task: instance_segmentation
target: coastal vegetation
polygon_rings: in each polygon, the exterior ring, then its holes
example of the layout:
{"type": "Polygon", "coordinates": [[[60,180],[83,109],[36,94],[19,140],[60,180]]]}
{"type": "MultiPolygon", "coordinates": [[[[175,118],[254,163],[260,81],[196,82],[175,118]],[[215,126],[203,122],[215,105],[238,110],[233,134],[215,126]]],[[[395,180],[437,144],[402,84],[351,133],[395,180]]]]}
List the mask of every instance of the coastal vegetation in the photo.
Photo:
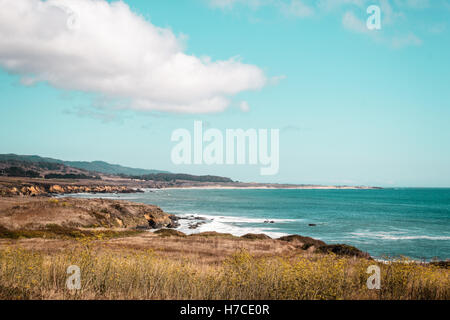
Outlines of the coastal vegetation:
{"type": "Polygon", "coordinates": [[[331,254],[323,255],[271,256],[257,257],[245,250],[238,250],[223,260],[207,264],[195,259],[189,259],[180,255],[176,259],[150,250],[108,249],[100,249],[87,241],[82,241],[75,249],[47,252],[5,247],[0,250],[0,299],[202,299],[349,299],[450,299],[450,270],[436,266],[417,264],[407,260],[388,264],[376,263],[381,269],[382,282],[380,290],[369,290],[366,285],[367,277],[366,269],[375,262],[365,259],[344,257],[331,254]],[[81,271],[81,290],[68,290],[66,286],[67,267],[71,265],[79,266],[81,271]]]}
{"type": "Polygon", "coordinates": [[[101,161],[86,162],[80,161],[65,161],[37,156],[25,156],[12,154],[0,155],[0,176],[37,178],[42,177],[46,179],[101,179],[100,175],[105,175],[118,177],[128,179],[136,179],[146,181],[169,182],[177,181],[214,182],[228,183],[234,181],[229,178],[209,175],[199,176],[187,174],[166,172],[166,171],[130,168],[101,161]]]}
{"type": "Polygon", "coordinates": [[[0,175],[10,176],[11,177],[28,177],[33,178],[40,177],[40,173],[32,170],[26,170],[20,167],[12,166],[0,170],[0,175]]]}
{"type": "MultiPolygon", "coordinates": [[[[45,162],[37,162],[18,160],[11,159],[7,160],[0,160],[0,176],[14,177],[35,178],[56,179],[100,179],[100,176],[96,173],[67,166],[61,163],[45,162]]],[[[0,159],[2,158],[0,154],[0,159]]]]}
{"type": "Polygon", "coordinates": [[[31,156],[27,155],[5,154],[0,154],[0,162],[21,162],[29,165],[31,164],[45,167],[50,170],[54,170],[59,168],[62,166],[69,167],[85,171],[95,172],[113,175],[123,174],[130,175],[141,175],[155,173],[162,173],[166,171],[155,170],[151,170],[131,168],[119,165],[112,164],[102,161],[94,161],[90,162],[86,161],[67,161],[34,155],[31,156]]]}
{"type": "Polygon", "coordinates": [[[122,230],[120,231],[107,229],[97,230],[85,230],[67,227],[54,224],[49,224],[42,228],[33,230],[26,229],[10,230],[0,224],[0,239],[30,239],[34,238],[55,239],[75,239],[80,240],[85,239],[89,240],[104,239],[109,239],[130,236],[144,232],[137,230],[122,230]]]}
{"type": "Polygon", "coordinates": [[[62,180],[69,182],[74,182],[80,180],[79,183],[84,184],[98,183],[99,180],[108,182],[117,181],[121,184],[127,184],[136,188],[141,187],[151,188],[172,187],[195,184],[203,184],[220,183],[227,184],[235,182],[229,178],[209,175],[199,176],[180,173],[171,173],[163,171],[129,168],[118,165],[113,165],[102,161],[84,162],[65,161],[37,156],[23,156],[11,154],[5,155],[0,155],[0,177],[29,178],[30,182],[35,185],[45,185],[45,183],[34,181],[40,179],[57,181],[62,180]]]}

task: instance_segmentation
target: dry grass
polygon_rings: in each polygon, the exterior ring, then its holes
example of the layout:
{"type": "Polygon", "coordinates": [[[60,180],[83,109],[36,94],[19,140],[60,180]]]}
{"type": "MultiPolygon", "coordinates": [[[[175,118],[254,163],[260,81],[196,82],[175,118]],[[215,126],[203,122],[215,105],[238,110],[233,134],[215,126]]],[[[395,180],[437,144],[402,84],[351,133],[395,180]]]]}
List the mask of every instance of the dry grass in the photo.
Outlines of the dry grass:
{"type": "Polygon", "coordinates": [[[31,239],[35,238],[56,239],[81,239],[98,240],[119,238],[138,235],[144,231],[132,230],[122,230],[118,231],[109,229],[85,229],[71,228],[54,224],[50,224],[37,230],[30,230],[24,229],[14,230],[10,230],[0,225],[0,239],[31,239]]]}
{"type": "Polygon", "coordinates": [[[219,263],[207,264],[188,258],[172,259],[151,250],[114,249],[97,246],[83,240],[74,247],[65,250],[50,252],[26,250],[18,247],[0,249],[0,299],[221,299],[450,299],[449,270],[429,265],[420,265],[406,261],[387,265],[381,264],[381,290],[370,290],[366,289],[367,267],[375,262],[364,259],[341,257],[333,255],[299,255],[294,257],[252,256],[245,250],[240,250],[229,256],[219,263]],[[71,265],[80,266],[82,289],[73,293],[66,289],[67,269],[71,265]]]}

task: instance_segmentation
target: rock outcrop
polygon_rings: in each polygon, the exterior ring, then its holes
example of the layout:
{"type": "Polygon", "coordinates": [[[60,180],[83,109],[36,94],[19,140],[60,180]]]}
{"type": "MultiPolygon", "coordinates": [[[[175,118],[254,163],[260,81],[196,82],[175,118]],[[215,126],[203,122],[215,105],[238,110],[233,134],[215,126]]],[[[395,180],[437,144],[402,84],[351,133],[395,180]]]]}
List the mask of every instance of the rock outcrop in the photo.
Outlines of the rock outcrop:
{"type": "Polygon", "coordinates": [[[287,236],[284,236],[279,238],[278,240],[289,242],[290,242],[297,247],[298,247],[304,250],[309,249],[309,248],[314,246],[316,248],[327,245],[326,244],[326,243],[320,240],[302,236],[298,235],[291,235],[287,236]]]}
{"type": "Polygon", "coordinates": [[[48,198],[38,198],[25,202],[22,201],[20,205],[13,205],[3,210],[0,216],[0,224],[11,230],[20,229],[34,230],[41,229],[49,225],[58,225],[67,227],[86,228],[109,228],[132,229],[145,229],[168,228],[173,227],[175,218],[171,215],[166,213],[160,208],[156,206],[125,201],[100,199],[48,198]]]}
{"type": "Polygon", "coordinates": [[[10,186],[0,185],[0,196],[47,196],[53,194],[62,194],[85,193],[128,193],[143,192],[139,189],[130,188],[125,186],[109,185],[84,185],[58,184],[40,183],[32,184],[24,183],[26,184],[17,183],[17,185],[10,186]]]}
{"type": "Polygon", "coordinates": [[[369,254],[360,250],[355,247],[343,244],[333,244],[329,245],[325,245],[317,248],[317,252],[326,253],[332,253],[338,255],[348,256],[362,258],[371,258],[369,254]]]}
{"type": "Polygon", "coordinates": [[[244,235],[240,237],[242,238],[252,240],[263,240],[270,239],[272,238],[265,234],[255,234],[249,233],[244,235]]]}

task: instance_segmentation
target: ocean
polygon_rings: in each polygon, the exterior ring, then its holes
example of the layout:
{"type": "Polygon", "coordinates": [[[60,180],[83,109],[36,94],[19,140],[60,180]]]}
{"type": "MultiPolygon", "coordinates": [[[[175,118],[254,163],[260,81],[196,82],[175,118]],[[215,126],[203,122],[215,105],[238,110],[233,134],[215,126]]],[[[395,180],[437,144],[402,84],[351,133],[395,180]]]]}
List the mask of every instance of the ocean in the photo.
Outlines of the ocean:
{"type": "Polygon", "coordinates": [[[450,259],[450,189],[401,189],[360,190],[293,190],[265,189],[259,190],[243,189],[178,189],[148,190],[144,193],[131,194],[71,195],[77,197],[97,197],[126,200],[158,205],[165,211],[187,218],[182,220],[179,230],[188,233],[211,231],[230,233],[239,236],[248,233],[264,233],[272,237],[278,237],[290,234],[298,234],[323,240],[327,243],[345,243],[370,253],[373,257],[381,259],[390,259],[402,256],[417,260],[450,259]],[[199,221],[201,224],[195,229],[188,228],[199,221]],[[205,220],[196,220],[201,216],[205,220]]]}

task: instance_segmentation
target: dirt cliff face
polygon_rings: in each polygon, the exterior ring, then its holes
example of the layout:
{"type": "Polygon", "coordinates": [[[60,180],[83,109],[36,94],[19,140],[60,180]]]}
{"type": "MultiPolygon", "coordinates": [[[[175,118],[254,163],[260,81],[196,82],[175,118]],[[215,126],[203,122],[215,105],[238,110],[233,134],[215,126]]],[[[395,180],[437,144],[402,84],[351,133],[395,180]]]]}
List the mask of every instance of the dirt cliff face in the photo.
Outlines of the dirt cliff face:
{"type": "Polygon", "coordinates": [[[130,193],[139,192],[141,191],[123,186],[118,186],[114,185],[110,186],[106,185],[71,185],[42,183],[30,184],[26,183],[24,184],[18,183],[14,185],[0,185],[0,196],[47,196],[53,194],[61,194],[84,193],[130,193]]]}
{"type": "Polygon", "coordinates": [[[175,217],[166,213],[157,206],[136,203],[124,201],[100,199],[84,199],[62,198],[58,199],[41,197],[27,199],[19,198],[15,201],[11,200],[8,206],[0,208],[0,225],[12,230],[24,229],[33,230],[37,230],[53,224],[69,227],[86,228],[101,228],[146,229],[168,227],[173,227],[177,224],[175,217]]]}

